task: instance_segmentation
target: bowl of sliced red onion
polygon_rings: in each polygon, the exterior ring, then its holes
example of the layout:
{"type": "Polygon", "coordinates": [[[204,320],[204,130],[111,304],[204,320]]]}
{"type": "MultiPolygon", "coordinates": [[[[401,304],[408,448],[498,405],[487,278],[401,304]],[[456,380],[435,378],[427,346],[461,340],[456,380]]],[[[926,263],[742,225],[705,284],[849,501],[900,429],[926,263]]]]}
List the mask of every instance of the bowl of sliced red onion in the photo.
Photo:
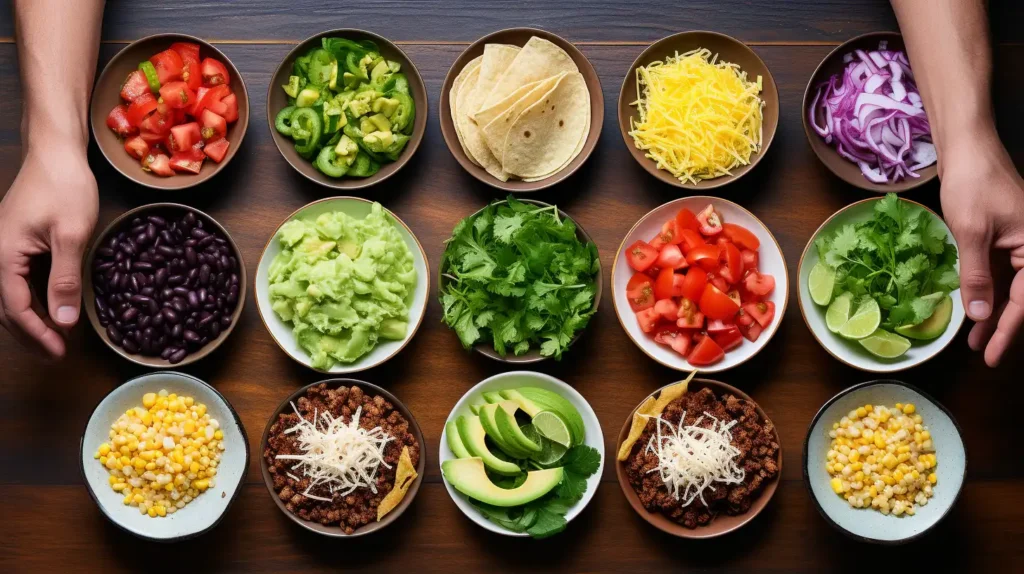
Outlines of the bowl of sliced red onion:
{"type": "Polygon", "coordinates": [[[855,37],[832,51],[816,69],[805,90],[803,102],[803,123],[811,148],[828,169],[845,181],[859,188],[882,193],[905,191],[922,185],[937,176],[936,151],[932,141],[928,120],[901,35],[891,32],[878,32],[855,37]]]}

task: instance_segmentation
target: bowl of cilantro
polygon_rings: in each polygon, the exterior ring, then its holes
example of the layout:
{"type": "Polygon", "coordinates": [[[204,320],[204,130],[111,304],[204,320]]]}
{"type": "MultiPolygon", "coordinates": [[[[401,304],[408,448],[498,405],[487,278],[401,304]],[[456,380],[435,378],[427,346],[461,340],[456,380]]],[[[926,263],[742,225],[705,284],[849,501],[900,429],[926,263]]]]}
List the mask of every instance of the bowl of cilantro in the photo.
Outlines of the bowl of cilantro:
{"type": "Polygon", "coordinates": [[[534,200],[521,200],[510,196],[505,200],[496,201],[459,222],[448,240],[439,268],[440,299],[444,323],[454,330],[463,346],[499,361],[510,363],[532,363],[550,358],[561,359],[562,355],[579,337],[599,306],[602,290],[601,265],[597,247],[581,226],[554,205],[534,200]]]}
{"type": "Polygon", "coordinates": [[[943,220],[928,208],[890,193],[883,197],[856,202],[837,212],[822,224],[806,247],[799,263],[799,303],[802,315],[812,334],[829,353],[845,364],[868,372],[881,373],[897,372],[921,364],[941,352],[953,339],[966,317],[959,291],[959,264],[955,240],[943,220]]]}

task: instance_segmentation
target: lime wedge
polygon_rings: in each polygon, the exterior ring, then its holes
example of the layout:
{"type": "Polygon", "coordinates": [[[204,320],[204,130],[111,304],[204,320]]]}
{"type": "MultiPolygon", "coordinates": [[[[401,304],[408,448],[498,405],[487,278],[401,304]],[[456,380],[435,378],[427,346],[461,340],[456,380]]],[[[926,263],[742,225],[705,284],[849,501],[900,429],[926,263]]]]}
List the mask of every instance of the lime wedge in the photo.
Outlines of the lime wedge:
{"type": "Polygon", "coordinates": [[[841,328],[850,318],[854,295],[849,292],[844,292],[834,299],[827,309],[826,316],[826,325],[829,330],[834,333],[839,333],[841,328]]]}
{"type": "Polygon", "coordinates": [[[816,304],[821,306],[828,305],[832,298],[836,275],[834,269],[819,261],[812,268],[809,274],[808,283],[808,289],[812,299],[816,304]]]}
{"type": "Polygon", "coordinates": [[[879,326],[881,321],[881,313],[877,302],[873,299],[869,297],[863,297],[859,303],[855,313],[850,318],[850,319],[839,328],[838,334],[844,338],[857,340],[865,338],[875,333],[879,326]]]}
{"type": "Polygon", "coordinates": [[[861,345],[871,353],[876,356],[884,358],[895,358],[901,356],[906,353],[911,346],[911,342],[907,339],[898,335],[884,330],[878,329],[868,337],[858,341],[861,345]]]}
{"type": "Polygon", "coordinates": [[[551,411],[543,411],[538,413],[532,419],[532,423],[538,432],[546,438],[567,448],[572,445],[571,434],[565,421],[558,415],[551,411]]]}
{"type": "Polygon", "coordinates": [[[535,442],[541,445],[542,449],[540,453],[531,454],[531,459],[542,465],[547,466],[554,464],[564,456],[567,451],[567,447],[550,440],[542,436],[532,423],[522,426],[520,430],[529,438],[535,442]]]}

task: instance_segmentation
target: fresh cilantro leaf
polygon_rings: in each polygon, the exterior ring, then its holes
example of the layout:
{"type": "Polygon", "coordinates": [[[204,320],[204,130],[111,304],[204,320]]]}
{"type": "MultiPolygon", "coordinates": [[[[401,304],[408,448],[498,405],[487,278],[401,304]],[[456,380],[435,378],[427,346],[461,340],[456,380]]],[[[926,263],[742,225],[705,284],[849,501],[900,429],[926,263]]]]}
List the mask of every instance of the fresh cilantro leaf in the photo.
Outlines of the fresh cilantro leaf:
{"type": "Polygon", "coordinates": [[[876,214],[887,217],[898,224],[902,224],[902,204],[897,195],[892,193],[889,193],[875,204],[874,210],[876,214]]]}
{"type": "Polygon", "coordinates": [[[600,455],[596,449],[587,445],[578,445],[571,448],[563,457],[561,463],[567,471],[580,475],[586,478],[596,473],[600,465],[600,455]]]}
{"type": "Polygon", "coordinates": [[[498,216],[494,221],[494,236],[499,241],[507,244],[512,242],[513,236],[523,227],[523,219],[521,215],[516,214],[511,216],[498,216]]]}
{"type": "Polygon", "coordinates": [[[559,533],[565,530],[567,523],[563,515],[542,507],[536,511],[536,517],[532,525],[525,530],[534,538],[545,538],[559,533]]]}

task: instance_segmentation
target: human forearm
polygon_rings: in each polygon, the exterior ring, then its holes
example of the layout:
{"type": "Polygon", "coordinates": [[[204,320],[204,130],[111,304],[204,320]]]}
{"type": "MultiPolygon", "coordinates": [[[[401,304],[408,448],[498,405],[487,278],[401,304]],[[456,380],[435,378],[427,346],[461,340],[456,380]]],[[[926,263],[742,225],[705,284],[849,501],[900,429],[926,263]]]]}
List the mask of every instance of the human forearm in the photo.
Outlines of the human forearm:
{"type": "Polygon", "coordinates": [[[70,3],[65,0],[14,0],[16,32],[24,102],[22,125],[22,140],[26,152],[38,145],[52,146],[54,141],[67,142],[85,151],[88,141],[88,106],[94,77],[104,0],[80,0],[70,3]]]}

